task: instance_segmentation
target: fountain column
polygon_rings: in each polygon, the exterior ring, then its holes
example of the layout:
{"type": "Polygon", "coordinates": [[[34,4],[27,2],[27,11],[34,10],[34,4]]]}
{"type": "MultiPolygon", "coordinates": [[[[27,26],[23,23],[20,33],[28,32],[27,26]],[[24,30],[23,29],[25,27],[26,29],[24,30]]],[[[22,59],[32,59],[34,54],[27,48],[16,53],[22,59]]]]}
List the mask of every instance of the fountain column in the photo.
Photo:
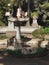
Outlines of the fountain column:
{"type": "Polygon", "coordinates": [[[17,32],[16,30],[16,36],[17,42],[19,42],[20,44],[21,40],[20,42],[21,38],[20,31],[19,27],[16,28],[17,32]]]}
{"type": "Polygon", "coordinates": [[[16,29],[16,36],[17,44],[16,45],[17,49],[22,49],[22,47],[21,42],[22,44],[21,37],[20,26],[20,21],[17,20],[17,24],[18,22],[16,29]]]}
{"type": "Polygon", "coordinates": [[[21,35],[20,30],[20,21],[18,21],[18,19],[11,17],[9,17],[8,20],[8,31],[15,31],[16,33],[16,37],[15,35],[16,39],[16,49],[21,49],[22,48],[21,43],[22,43],[21,38],[21,37],[20,33],[21,35]],[[18,23],[17,24],[17,27],[14,28],[14,22],[18,23]]]}

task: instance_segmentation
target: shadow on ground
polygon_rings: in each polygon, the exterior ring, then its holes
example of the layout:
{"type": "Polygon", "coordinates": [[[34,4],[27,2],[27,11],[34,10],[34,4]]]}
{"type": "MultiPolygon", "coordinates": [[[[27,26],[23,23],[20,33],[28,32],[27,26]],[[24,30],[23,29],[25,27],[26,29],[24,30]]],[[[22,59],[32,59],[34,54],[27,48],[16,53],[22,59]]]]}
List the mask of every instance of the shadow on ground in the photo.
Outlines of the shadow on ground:
{"type": "Polygon", "coordinates": [[[49,65],[49,54],[45,56],[41,57],[37,57],[27,58],[23,57],[25,58],[18,58],[15,56],[10,55],[6,55],[0,54],[0,65],[49,65]]]}

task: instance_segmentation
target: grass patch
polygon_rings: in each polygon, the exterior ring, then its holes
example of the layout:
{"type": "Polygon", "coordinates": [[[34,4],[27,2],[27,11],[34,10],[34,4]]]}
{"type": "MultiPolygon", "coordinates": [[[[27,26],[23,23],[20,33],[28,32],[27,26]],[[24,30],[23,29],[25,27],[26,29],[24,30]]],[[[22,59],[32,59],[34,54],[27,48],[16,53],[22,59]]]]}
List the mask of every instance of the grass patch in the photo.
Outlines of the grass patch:
{"type": "Polygon", "coordinates": [[[0,34],[0,39],[2,40],[8,38],[5,34],[1,35],[3,34],[0,34]]]}

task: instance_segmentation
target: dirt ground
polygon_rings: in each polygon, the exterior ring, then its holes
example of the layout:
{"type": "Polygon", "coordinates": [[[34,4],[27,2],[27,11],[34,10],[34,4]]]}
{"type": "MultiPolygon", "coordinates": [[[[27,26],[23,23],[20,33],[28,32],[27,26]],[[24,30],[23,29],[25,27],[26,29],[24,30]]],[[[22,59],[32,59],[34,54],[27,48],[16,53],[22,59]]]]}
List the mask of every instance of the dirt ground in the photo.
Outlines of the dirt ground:
{"type": "Polygon", "coordinates": [[[43,57],[39,57],[27,58],[17,58],[14,56],[9,55],[7,56],[0,54],[0,65],[49,65],[49,54],[43,57]]]}

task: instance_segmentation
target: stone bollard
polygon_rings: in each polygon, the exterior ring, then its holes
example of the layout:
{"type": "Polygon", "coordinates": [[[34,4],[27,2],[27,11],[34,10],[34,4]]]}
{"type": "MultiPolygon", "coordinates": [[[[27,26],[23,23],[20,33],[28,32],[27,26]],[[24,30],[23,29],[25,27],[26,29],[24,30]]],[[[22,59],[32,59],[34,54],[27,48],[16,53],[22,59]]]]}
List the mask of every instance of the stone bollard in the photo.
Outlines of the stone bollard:
{"type": "Polygon", "coordinates": [[[38,28],[39,26],[37,22],[37,19],[34,20],[33,18],[33,22],[32,25],[34,28],[38,28]]]}
{"type": "Polygon", "coordinates": [[[38,28],[39,26],[37,22],[38,16],[34,15],[33,17],[33,21],[32,25],[34,28],[38,28]]]}
{"type": "Polygon", "coordinates": [[[14,29],[14,23],[10,21],[8,21],[8,29],[10,30],[14,29]]]}

